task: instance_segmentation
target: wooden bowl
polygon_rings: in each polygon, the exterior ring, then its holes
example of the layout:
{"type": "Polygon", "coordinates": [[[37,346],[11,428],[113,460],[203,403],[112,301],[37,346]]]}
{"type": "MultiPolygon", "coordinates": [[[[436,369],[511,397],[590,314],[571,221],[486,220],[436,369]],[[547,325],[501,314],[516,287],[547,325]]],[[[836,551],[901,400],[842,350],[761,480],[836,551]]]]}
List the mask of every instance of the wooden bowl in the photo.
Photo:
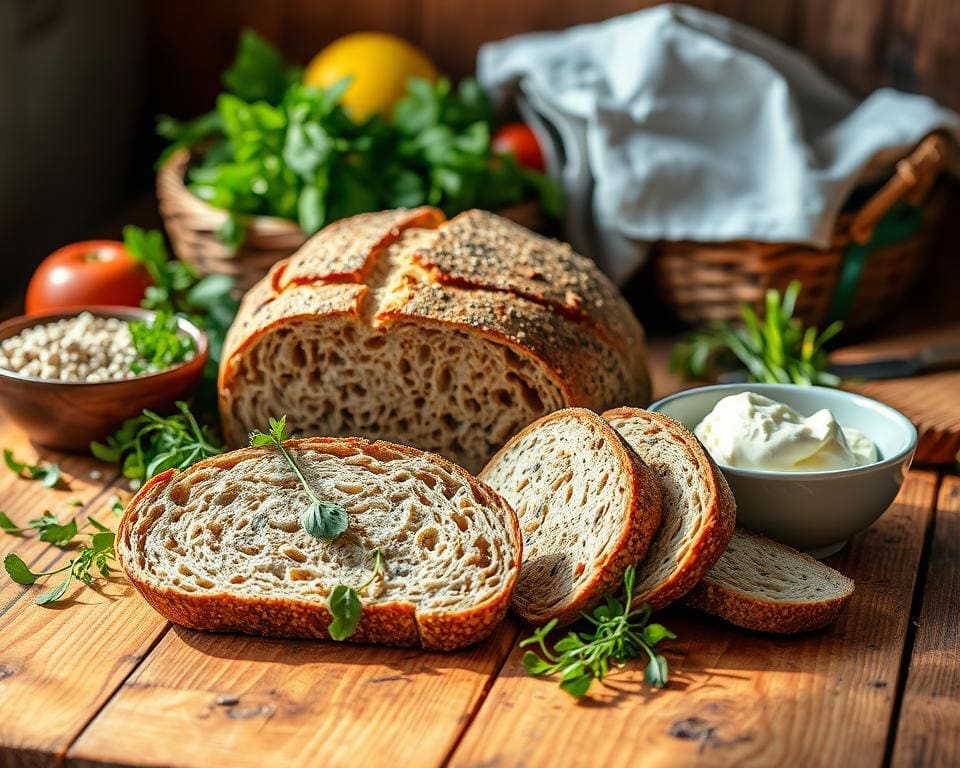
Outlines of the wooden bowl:
{"type": "MultiPolygon", "coordinates": [[[[173,409],[175,401],[187,398],[200,381],[208,355],[208,341],[205,333],[191,322],[178,317],[179,329],[193,338],[196,344],[196,353],[193,359],[166,370],[121,380],[89,383],[46,379],[21,374],[0,368],[0,410],[39,446],[68,451],[87,452],[91,441],[105,439],[126,419],[139,415],[145,408],[164,413],[173,409]]],[[[156,313],[139,308],[93,306],[88,308],[29,316],[20,316],[0,324],[0,342],[15,335],[23,329],[75,316],[86,310],[95,316],[132,320],[151,320],[156,313]]]]}

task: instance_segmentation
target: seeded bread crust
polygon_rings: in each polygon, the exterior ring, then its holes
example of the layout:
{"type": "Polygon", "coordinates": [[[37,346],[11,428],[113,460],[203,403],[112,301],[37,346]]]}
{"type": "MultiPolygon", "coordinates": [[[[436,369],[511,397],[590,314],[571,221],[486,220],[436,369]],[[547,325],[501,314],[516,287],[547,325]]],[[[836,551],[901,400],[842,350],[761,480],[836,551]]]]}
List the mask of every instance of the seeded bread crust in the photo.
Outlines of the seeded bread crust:
{"type": "Polygon", "coordinates": [[[625,569],[643,558],[661,521],[661,493],[652,472],[612,427],[596,414],[583,408],[568,408],[551,414],[526,427],[498,452],[479,475],[516,510],[524,540],[525,556],[512,605],[525,621],[539,625],[556,618],[560,625],[568,624],[599,603],[603,595],[620,584],[625,569]],[[564,447],[562,441],[565,434],[578,444],[564,447]]]}
{"type": "Polygon", "coordinates": [[[478,471],[503,442],[536,418],[567,405],[601,410],[619,402],[642,404],[650,398],[643,331],[627,304],[596,266],[563,244],[539,236],[494,214],[471,210],[447,222],[436,208],[364,214],[327,226],[247,293],[224,345],[218,385],[222,422],[228,443],[241,446],[248,430],[281,409],[308,434],[384,438],[439,452],[472,471],[478,471]],[[412,364],[412,380],[403,379],[412,364]]]}
{"type": "Polygon", "coordinates": [[[819,629],[834,622],[853,596],[854,582],[830,567],[803,553],[755,533],[738,528],[727,551],[696,587],[684,597],[683,603],[719,617],[737,626],[768,633],[791,634],[819,629]]]}
{"type": "Polygon", "coordinates": [[[674,420],[662,414],[637,408],[623,407],[604,412],[603,416],[624,438],[653,472],[660,485],[664,506],[662,524],[644,560],[638,564],[634,600],[638,603],[646,602],[657,610],[688,593],[720,558],[733,536],[736,517],[736,504],[731,490],[721,471],[694,435],[674,420]],[[668,455],[675,450],[679,456],[668,455]]]}
{"type": "MultiPolygon", "coordinates": [[[[182,473],[171,469],[149,480],[128,504],[117,533],[117,556],[127,576],[148,603],[170,621],[194,629],[245,633],[288,638],[329,639],[328,628],[332,620],[325,600],[337,579],[329,576],[309,582],[300,596],[277,596],[239,588],[223,589],[231,577],[245,579],[251,574],[240,569],[216,575],[222,586],[190,591],[171,581],[168,564],[160,564],[148,543],[152,530],[156,537],[165,518],[204,477],[223,476],[247,461],[262,458],[270,449],[246,448],[202,461],[182,473]]],[[[490,598],[474,603],[470,594],[452,596],[459,604],[453,609],[419,609],[413,600],[402,599],[403,583],[394,584],[392,575],[384,585],[402,594],[398,599],[388,600],[362,594],[363,614],[351,641],[356,642],[450,650],[473,644],[488,636],[507,612],[522,558],[522,542],[515,514],[506,503],[489,488],[444,458],[401,445],[357,439],[310,438],[287,441],[286,446],[300,460],[314,452],[334,461],[403,463],[408,457],[438,468],[434,483],[460,490],[460,509],[478,507],[499,528],[498,539],[487,543],[501,558],[490,598]]],[[[298,530],[287,535],[291,546],[310,555],[319,550],[324,563],[336,558],[333,543],[311,538],[304,544],[305,533],[298,530]]],[[[360,525],[358,532],[350,529],[339,538],[376,536],[363,530],[362,508],[355,511],[345,502],[353,526],[360,525]]],[[[370,570],[367,562],[346,577],[353,583],[370,570]]],[[[238,509],[235,500],[220,508],[255,516],[257,509],[238,509]]],[[[419,530],[399,533],[413,547],[419,530]]],[[[172,539],[167,545],[190,549],[185,540],[172,539]]],[[[227,541],[218,535],[215,547],[227,549],[227,541]]],[[[277,589],[290,589],[291,570],[287,570],[286,582],[277,589]]],[[[297,521],[301,510],[291,509],[289,517],[297,521]]],[[[396,487],[390,494],[403,496],[403,487],[396,487]]],[[[186,556],[181,560],[199,570],[186,556]]],[[[437,515],[452,514],[439,508],[437,515]]]]}

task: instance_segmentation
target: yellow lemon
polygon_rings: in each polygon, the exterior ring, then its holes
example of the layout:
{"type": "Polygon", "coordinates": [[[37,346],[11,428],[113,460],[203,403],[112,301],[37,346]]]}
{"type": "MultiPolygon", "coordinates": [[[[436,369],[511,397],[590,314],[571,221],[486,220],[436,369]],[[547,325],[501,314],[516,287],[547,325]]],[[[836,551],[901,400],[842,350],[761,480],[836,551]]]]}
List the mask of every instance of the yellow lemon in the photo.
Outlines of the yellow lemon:
{"type": "Polygon", "coordinates": [[[365,32],[349,34],[337,40],[322,50],[310,63],[304,73],[304,83],[323,88],[329,87],[349,76],[353,79],[342,99],[342,104],[355,120],[363,120],[375,113],[388,118],[395,102],[405,94],[408,77],[419,77],[435,81],[438,76],[436,68],[423,52],[400,38],[386,33],[365,32]]]}

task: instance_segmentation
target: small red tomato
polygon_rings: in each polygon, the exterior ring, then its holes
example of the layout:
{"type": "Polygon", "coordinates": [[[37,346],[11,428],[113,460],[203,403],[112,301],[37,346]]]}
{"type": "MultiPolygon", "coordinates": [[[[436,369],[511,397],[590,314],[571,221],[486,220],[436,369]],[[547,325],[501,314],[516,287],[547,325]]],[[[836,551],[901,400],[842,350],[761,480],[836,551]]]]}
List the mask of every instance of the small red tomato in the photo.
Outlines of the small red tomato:
{"type": "Polygon", "coordinates": [[[492,149],[495,154],[512,154],[520,165],[535,170],[543,172],[545,166],[544,159],[540,146],[534,133],[525,123],[511,123],[503,126],[495,133],[492,142],[492,149]]]}
{"type": "Polygon", "coordinates": [[[115,306],[138,306],[152,281],[144,267],[130,256],[120,241],[83,241],[62,247],[43,260],[31,278],[26,294],[25,307],[27,315],[39,314],[94,305],[115,306]]]}

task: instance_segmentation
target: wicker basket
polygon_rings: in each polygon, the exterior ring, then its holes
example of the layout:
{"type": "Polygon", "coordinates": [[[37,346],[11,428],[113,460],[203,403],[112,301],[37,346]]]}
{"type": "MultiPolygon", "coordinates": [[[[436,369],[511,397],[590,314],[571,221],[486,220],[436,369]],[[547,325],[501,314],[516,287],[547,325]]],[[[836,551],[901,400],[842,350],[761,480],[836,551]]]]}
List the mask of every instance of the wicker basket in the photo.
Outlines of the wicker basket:
{"type": "MultiPolygon", "coordinates": [[[[215,233],[229,217],[226,211],[213,207],[196,196],[185,186],[185,177],[191,158],[188,150],[180,150],[172,155],[157,173],[157,192],[160,212],[176,256],[194,267],[203,274],[222,273],[234,276],[240,289],[246,290],[266,274],[273,264],[295,252],[307,239],[307,235],[292,221],[276,217],[254,216],[248,217],[245,240],[235,251],[220,241],[215,233]]],[[[547,224],[546,216],[536,200],[501,209],[500,214],[534,230],[542,230],[547,224]]]]}
{"type": "Polygon", "coordinates": [[[713,320],[739,321],[741,303],[750,303],[760,309],[765,292],[773,287],[782,291],[793,280],[801,280],[803,287],[796,311],[805,323],[820,325],[832,319],[843,319],[847,328],[862,328],[888,311],[904,294],[922,268],[932,222],[941,215],[943,197],[939,190],[929,195],[938,174],[947,161],[949,144],[943,136],[931,133],[908,156],[897,163],[894,175],[858,210],[841,214],[830,247],[824,251],[798,244],[774,244],[749,241],[718,243],[660,242],[654,248],[653,267],[660,296],[679,318],[692,325],[701,325],[713,320]]]}
{"type": "Polygon", "coordinates": [[[209,205],[188,190],[184,181],[190,158],[188,150],[180,150],[172,155],[157,173],[157,192],[160,212],[176,256],[194,267],[203,274],[222,273],[234,276],[239,287],[245,290],[262,277],[276,261],[293,254],[308,238],[295,222],[276,217],[258,216],[248,218],[244,242],[235,251],[220,241],[215,233],[227,221],[227,212],[209,205]]]}

